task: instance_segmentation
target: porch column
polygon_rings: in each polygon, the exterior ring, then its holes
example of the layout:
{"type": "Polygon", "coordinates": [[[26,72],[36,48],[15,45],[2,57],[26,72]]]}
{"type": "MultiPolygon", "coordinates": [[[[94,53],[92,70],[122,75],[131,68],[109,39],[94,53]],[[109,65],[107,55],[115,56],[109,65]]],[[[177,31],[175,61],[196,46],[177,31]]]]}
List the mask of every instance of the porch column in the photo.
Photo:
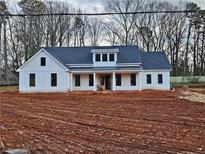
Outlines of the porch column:
{"type": "Polygon", "coordinates": [[[116,82],[115,72],[113,72],[112,77],[112,90],[115,91],[116,90],[115,86],[116,82]]]}
{"type": "Polygon", "coordinates": [[[73,91],[73,73],[70,73],[70,91],[73,91]]]}
{"type": "Polygon", "coordinates": [[[93,91],[96,91],[96,73],[94,71],[93,76],[93,91]]]}
{"type": "Polygon", "coordinates": [[[142,86],[141,73],[139,72],[138,74],[139,78],[138,76],[139,80],[139,90],[141,91],[142,90],[142,86]]]}

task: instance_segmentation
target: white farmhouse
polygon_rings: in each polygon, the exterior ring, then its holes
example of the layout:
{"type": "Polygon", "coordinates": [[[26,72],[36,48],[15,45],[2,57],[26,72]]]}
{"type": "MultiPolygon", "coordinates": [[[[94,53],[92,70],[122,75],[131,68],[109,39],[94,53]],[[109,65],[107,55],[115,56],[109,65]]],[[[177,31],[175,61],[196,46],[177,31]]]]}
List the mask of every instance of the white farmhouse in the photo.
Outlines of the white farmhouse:
{"type": "Polygon", "coordinates": [[[24,64],[17,70],[19,73],[19,88],[20,92],[56,92],[79,91],[89,91],[110,90],[114,91],[123,90],[140,90],[147,89],[170,90],[170,76],[171,66],[164,52],[141,52],[137,46],[101,46],[99,47],[66,47],[42,48],[24,64]]]}

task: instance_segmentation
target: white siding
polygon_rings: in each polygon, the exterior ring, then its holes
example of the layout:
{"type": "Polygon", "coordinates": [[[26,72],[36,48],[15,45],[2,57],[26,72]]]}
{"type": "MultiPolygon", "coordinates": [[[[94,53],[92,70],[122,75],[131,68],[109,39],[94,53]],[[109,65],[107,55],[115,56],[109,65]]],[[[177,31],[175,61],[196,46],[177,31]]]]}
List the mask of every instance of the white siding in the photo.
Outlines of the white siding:
{"type": "MultiPolygon", "coordinates": [[[[157,72],[152,71],[149,72],[140,72],[136,74],[136,86],[131,86],[131,82],[130,73],[121,73],[121,86],[115,86],[116,91],[119,90],[140,90],[140,79],[139,75],[141,75],[141,85],[142,90],[144,89],[148,89],[165,90],[169,90],[170,88],[170,72],[168,71],[155,71],[157,72]],[[146,76],[147,74],[151,74],[152,78],[152,82],[151,84],[147,84],[146,76]],[[162,74],[163,76],[163,82],[162,84],[158,84],[158,74],[162,74]]],[[[81,78],[80,77],[81,83],[79,87],[76,87],[75,84],[75,76],[74,74],[73,81],[73,90],[80,91],[91,91],[93,90],[93,86],[89,86],[89,74],[80,74],[81,78]]],[[[97,72],[96,77],[96,85],[100,85],[100,76],[103,74],[98,74],[97,72]]],[[[112,84],[112,73],[111,75],[111,86],[112,84]]]]}
{"type": "Polygon", "coordinates": [[[41,51],[28,63],[24,66],[21,69],[19,73],[20,86],[19,87],[20,92],[65,92],[69,90],[70,88],[70,81],[69,83],[70,78],[69,73],[58,63],[46,53],[42,51],[41,51]],[[29,87],[29,74],[31,73],[35,73],[36,79],[36,86],[34,87],[29,87]],[[51,73],[57,73],[57,86],[55,87],[51,87],[51,73]],[[46,57],[46,66],[40,66],[40,58],[42,57],[46,57]]]}
{"type": "MultiPolygon", "coordinates": [[[[43,50],[33,57],[33,59],[26,64],[21,68],[20,67],[19,76],[19,88],[20,92],[66,92],[70,90],[70,74],[72,73],[68,73],[66,69],[60,64],[51,56],[43,50]],[[36,78],[36,83],[35,87],[30,87],[29,84],[29,75],[30,73],[34,73],[36,78]],[[57,86],[52,88],[51,84],[51,73],[56,73],[57,75],[57,86]],[[40,61],[41,57],[46,57],[46,66],[42,66],[40,65],[40,61]]],[[[168,70],[155,70],[151,71],[144,71],[137,73],[136,74],[136,86],[131,86],[130,75],[130,73],[120,73],[121,75],[121,86],[115,86],[116,91],[117,90],[133,90],[150,89],[165,90],[169,90],[170,88],[170,71],[168,70]],[[146,74],[151,74],[152,80],[151,84],[147,84],[146,74]],[[163,83],[161,84],[158,83],[158,74],[162,74],[163,76],[163,83]]],[[[94,89],[93,86],[89,86],[89,73],[84,73],[80,74],[80,85],[79,87],[75,86],[75,74],[73,74],[72,87],[73,90],[80,91],[86,90],[91,91],[94,89]]],[[[96,73],[96,85],[100,85],[100,76],[104,73],[96,73]]],[[[112,82],[112,71],[111,74],[111,85],[113,85],[112,82]]]]}
{"type": "Polygon", "coordinates": [[[116,86],[116,90],[139,90],[139,80],[138,77],[139,79],[139,74],[136,74],[136,86],[131,86],[131,79],[130,75],[132,74],[121,74],[121,86],[116,86]]]}
{"type": "Polygon", "coordinates": [[[116,66],[117,58],[117,53],[93,53],[93,66],[98,67],[112,66],[116,66]],[[101,61],[97,62],[99,61],[96,61],[95,56],[96,54],[100,54],[101,56],[101,61]],[[114,54],[114,61],[113,62],[109,61],[109,58],[110,54],[114,54]],[[102,54],[107,54],[107,61],[102,61],[102,54]]]}
{"type": "Polygon", "coordinates": [[[170,90],[170,71],[159,71],[155,70],[157,71],[151,71],[141,72],[142,90],[143,89],[149,89],[164,90],[170,90]],[[158,83],[158,74],[162,74],[163,78],[163,83],[161,84],[158,83]],[[151,84],[147,84],[147,74],[151,74],[151,84]]]}
{"type": "MultiPolygon", "coordinates": [[[[121,76],[121,86],[116,86],[116,90],[139,90],[139,74],[136,74],[136,86],[131,86],[130,79],[130,74],[126,73],[127,74],[122,73],[121,76]]],[[[89,74],[80,74],[80,78],[81,82],[80,86],[75,87],[75,73],[73,76],[73,90],[80,91],[91,91],[93,90],[93,86],[89,86],[89,74]]],[[[103,74],[96,74],[96,86],[99,85],[100,85],[100,76],[103,74]]],[[[112,85],[112,73],[111,75],[111,87],[112,85]]]]}
{"type": "Polygon", "coordinates": [[[73,74],[73,90],[80,91],[92,91],[93,90],[93,86],[89,86],[89,74],[80,74],[80,86],[75,86],[75,74],[73,74]]]}

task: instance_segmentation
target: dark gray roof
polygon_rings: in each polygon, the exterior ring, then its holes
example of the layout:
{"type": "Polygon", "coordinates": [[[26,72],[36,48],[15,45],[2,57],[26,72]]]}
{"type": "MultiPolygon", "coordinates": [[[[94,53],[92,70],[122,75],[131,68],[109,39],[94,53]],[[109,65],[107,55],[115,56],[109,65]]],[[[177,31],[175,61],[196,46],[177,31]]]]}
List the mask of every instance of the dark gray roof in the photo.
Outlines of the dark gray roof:
{"type": "Polygon", "coordinates": [[[119,53],[116,55],[118,56],[117,59],[118,59],[117,63],[141,63],[141,59],[140,52],[139,48],[136,46],[100,46],[96,47],[54,47],[44,48],[44,49],[57,59],[64,64],[92,64],[92,55],[91,50],[94,49],[114,49],[118,48],[119,49],[119,53]]]}
{"type": "MultiPolygon", "coordinates": [[[[85,67],[81,68],[73,68],[65,64],[92,64],[92,55],[91,50],[96,49],[119,49],[119,53],[117,55],[117,63],[138,63],[142,64],[142,68],[145,69],[171,69],[171,66],[164,52],[141,52],[139,48],[136,46],[100,46],[96,47],[49,47],[43,48],[65,66],[70,69],[72,70],[79,69],[89,69],[85,67]]],[[[125,69],[123,68],[111,68],[110,66],[109,70],[116,69],[125,69]]],[[[92,70],[97,69],[99,68],[96,68],[92,67],[92,70]]],[[[134,69],[133,68],[129,66],[130,69],[134,69]]]]}
{"type": "Polygon", "coordinates": [[[163,52],[142,52],[141,55],[143,69],[171,69],[171,66],[165,53],[163,52]]]}

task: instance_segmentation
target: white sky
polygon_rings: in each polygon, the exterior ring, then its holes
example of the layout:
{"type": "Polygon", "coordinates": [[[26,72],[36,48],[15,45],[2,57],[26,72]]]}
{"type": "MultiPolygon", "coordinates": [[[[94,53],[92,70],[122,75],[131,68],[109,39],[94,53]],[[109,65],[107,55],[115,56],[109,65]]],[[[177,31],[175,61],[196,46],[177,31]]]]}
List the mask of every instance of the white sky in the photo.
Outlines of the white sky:
{"type": "MultiPolygon", "coordinates": [[[[103,3],[106,3],[107,0],[62,0],[60,1],[65,1],[70,3],[71,4],[75,6],[80,7],[84,9],[86,9],[87,12],[102,12],[104,11],[103,7],[103,3]]],[[[165,0],[168,1],[174,4],[177,4],[181,2],[193,2],[197,4],[203,9],[205,9],[205,0],[165,0]]],[[[157,1],[161,1],[159,0],[154,0],[157,1]]]]}
{"type": "MultiPolygon", "coordinates": [[[[76,7],[78,7],[82,9],[86,12],[103,12],[104,10],[103,3],[106,3],[107,0],[51,0],[54,1],[64,1],[69,3],[76,7]]],[[[205,9],[205,0],[165,0],[168,1],[174,4],[178,4],[180,2],[187,2],[187,1],[196,3],[199,6],[203,9],[205,9]]],[[[10,9],[15,10],[16,10],[16,2],[21,1],[19,0],[6,0],[8,3],[10,7],[10,9]]],[[[159,0],[154,0],[157,1],[161,1],[159,0]]]]}

